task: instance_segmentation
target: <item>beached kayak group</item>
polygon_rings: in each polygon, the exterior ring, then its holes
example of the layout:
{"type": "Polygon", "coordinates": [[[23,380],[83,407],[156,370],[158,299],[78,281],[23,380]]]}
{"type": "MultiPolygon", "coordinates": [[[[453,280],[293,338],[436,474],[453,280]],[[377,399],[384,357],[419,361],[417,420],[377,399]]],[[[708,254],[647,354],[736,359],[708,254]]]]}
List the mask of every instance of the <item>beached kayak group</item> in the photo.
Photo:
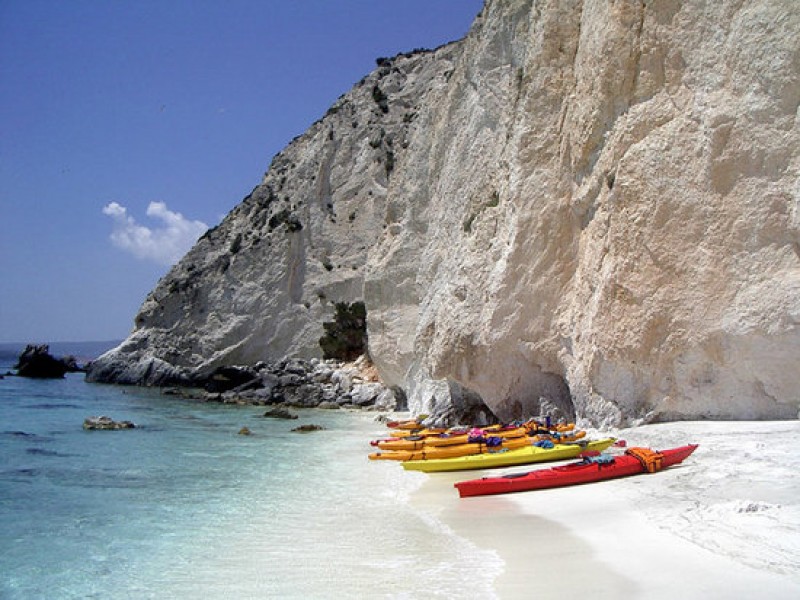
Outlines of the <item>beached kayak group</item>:
{"type": "Polygon", "coordinates": [[[405,469],[427,472],[458,471],[511,466],[579,458],[577,462],[535,471],[469,480],[455,484],[461,497],[475,496],[558,487],[587,483],[642,473],[652,473],[681,462],[695,450],[697,444],[659,451],[637,447],[624,449],[624,454],[611,455],[602,452],[612,446],[625,447],[624,441],[613,438],[587,440],[585,431],[576,429],[573,423],[552,423],[546,418],[493,426],[452,429],[425,428],[418,420],[388,422],[390,433],[387,437],[369,442],[380,451],[369,454],[371,460],[399,460],[405,469]]]}

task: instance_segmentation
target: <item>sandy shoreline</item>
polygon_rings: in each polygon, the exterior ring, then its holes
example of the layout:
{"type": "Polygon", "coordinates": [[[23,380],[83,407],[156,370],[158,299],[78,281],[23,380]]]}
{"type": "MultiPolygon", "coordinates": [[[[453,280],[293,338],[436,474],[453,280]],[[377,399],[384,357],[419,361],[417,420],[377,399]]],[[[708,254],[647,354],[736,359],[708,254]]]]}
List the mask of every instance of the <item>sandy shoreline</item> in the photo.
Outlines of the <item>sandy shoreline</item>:
{"type": "MultiPolygon", "coordinates": [[[[611,432],[631,444],[658,448],[698,442],[701,448],[682,465],[659,473],[570,488],[484,497],[460,499],[452,483],[482,476],[484,471],[431,474],[411,500],[419,507],[434,514],[455,532],[484,549],[493,549],[506,565],[503,573],[494,580],[497,598],[563,598],[566,594],[589,593],[595,598],[645,598],[649,599],[769,597],[775,599],[800,597],[800,460],[795,450],[800,439],[800,421],[783,422],[699,422],[664,424],[611,432]]],[[[490,473],[523,472],[532,467],[518,467],[490,473]]]]}

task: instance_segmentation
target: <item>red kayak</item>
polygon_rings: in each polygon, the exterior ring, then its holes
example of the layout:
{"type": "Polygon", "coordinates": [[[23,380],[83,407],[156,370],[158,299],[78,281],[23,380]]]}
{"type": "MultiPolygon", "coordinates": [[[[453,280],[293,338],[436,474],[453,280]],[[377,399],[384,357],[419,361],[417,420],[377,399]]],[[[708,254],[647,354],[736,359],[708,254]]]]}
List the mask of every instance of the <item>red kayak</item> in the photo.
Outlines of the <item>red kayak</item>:
{"type": "Polygon", "coordinates": [[[578,462],[562,466],[503,476],[488,477],[455,483],[461,497],[485,495],[567,486],[599,481],[647,472],[653,472],[682,462],[697,448],[696,444],[666,450],[656,451],[645,448],[629,448],[624,455],[614,456],[603,455],[587,457],[578,462]]]}

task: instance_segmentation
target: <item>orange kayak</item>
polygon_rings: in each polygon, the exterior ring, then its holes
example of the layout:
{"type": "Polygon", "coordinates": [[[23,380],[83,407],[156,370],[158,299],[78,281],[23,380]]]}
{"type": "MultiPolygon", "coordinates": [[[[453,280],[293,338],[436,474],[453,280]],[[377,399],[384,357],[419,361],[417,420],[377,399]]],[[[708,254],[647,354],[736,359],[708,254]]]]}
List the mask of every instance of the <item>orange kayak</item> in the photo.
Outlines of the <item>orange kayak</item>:
{"type": "Polygon", "coordinates": [[[447,446],[424,446],[420,449],[408,450],[390,450],[369,454],[369,460],[392,460],[399,461],[450,458],[490,452],[496,452],[525,447],[532,443],[531,439],[526,436],[511,438],[504,438],[499,446],[488,446],[483,442],[465,443],[447,446]]]}
{"type": "Polygon", "coordinates": [[[493,428],[489,430],[482,429],[480,434],[473,432],[465,432],[460,430],[456,433],[442,433],[426,435],[412,435],[373,441],[369,443],[383,450],[420,450],[424,448],[461,445],[469,443],[471,437],[479,435],[485,435],[504,439],[525,437],[528,431],[524,426],[514,428],[493,428]]]}

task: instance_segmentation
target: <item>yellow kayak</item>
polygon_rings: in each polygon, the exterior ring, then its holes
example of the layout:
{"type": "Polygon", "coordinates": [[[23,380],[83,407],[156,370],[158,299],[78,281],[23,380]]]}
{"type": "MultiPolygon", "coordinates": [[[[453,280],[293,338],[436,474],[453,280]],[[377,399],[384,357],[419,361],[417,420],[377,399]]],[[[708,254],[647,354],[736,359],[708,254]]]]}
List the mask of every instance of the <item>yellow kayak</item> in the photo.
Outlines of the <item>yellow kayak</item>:
{"type": "Polygon", "coordinates": [[[428,472],[438,472],[468,470],[501,467],[575,458],[583,451],[601,451],[614,444],[615,438],[607,438],[601,440],[577,443],[555,444],[553,448],[546,448],[530,445],[513,450],[486,453],[450,458],[431,458],[423,460],[418,459],[406,460],[403,464],[404,469],[428,472]]]}

